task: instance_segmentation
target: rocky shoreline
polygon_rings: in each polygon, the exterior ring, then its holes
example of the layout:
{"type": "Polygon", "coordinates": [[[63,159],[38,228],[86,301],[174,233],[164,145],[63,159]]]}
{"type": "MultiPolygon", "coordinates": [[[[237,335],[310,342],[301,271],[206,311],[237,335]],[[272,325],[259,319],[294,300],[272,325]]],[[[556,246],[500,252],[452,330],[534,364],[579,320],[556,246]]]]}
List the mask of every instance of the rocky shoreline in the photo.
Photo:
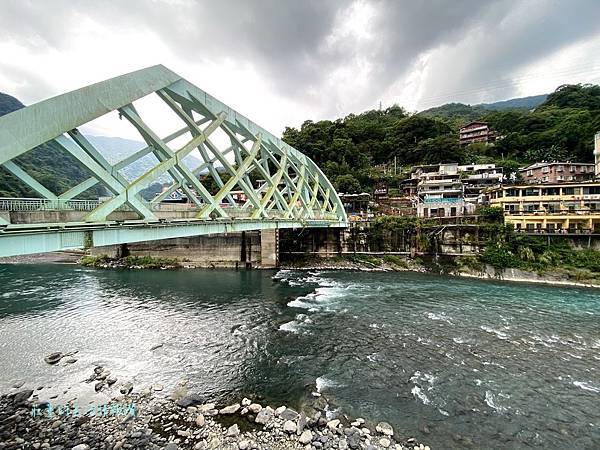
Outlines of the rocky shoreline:
{"type": "Polygon", "coordinates": [[[290,270],[351,270],[367,272],[413,272],[462,277],[486,280],[544,284],[556,286],[567,286],[591,288],[600,288],[600,282],[588,280],[572,280],[559,273],[551,272],[543,274],[517,269],[496,269],[491,266],[486,266],[479,270],[464,268],[459,270],[445,271],[426,265],[421,264],[417,261],[409,261],[405,264],[399,265],[381,260],[378,264],[367,261],[355,261],[339,258],[323,258],[322,260],[298,261],[282,264],[279,269],[290,270]]]}
{"type": "MultiPolygon", "coordinates": [[[[112,450],[141,448],[173,450],[182,449],[225,449],[236,450],[255,449],[273,450],[362,449],[429,450],[427,446],[417,443],[415,439],[404,439],[396,435],[391,425],[381,421],[373,428],[366,426],[364,418],[352,420],[344,416],[327,420],[324,411],[315,411],[308,415],[283,406],[275,408],[245,398],[239,403],[228,405],[216,405],[197,393],[187,393],[184,385],[179,385],[170,397],[161,395],[163,387],[155,384],[135,393],[127,386],[97,411],[75,414],[76,399],[64,407],[62,416],[38,390],[22,389],[0,396],[0,449],[22,449],[79,450],[102,449],[112,450]],[[48,408],[54,408],[51,415],[48,408]]],[[[95,372],[103,373],[101,368],[95,372]]]]}
{"type": "MultiPolygon", "coordinates": [[[[132,382],[117,383],[117,377],[101,366],[96,366],[88,379],[81,382],[89,384],[88,390],[101,391],[109,400],[100,406],[91,402],[83,407],[75,397],[62,404],[53,404],[51,399],[46,397],[43,386],[33,389],[23,382],[15,383],[10,393],[0,395],[0,449],[103,450],[135,449],[252,450],[290,450],[349,449],[376,450],[383,449],[406,450],[429,450],[428,446],[418,443],[415,439],[399,437],[390,424],[383,422],[373,425],[361,418],[352,419],[343,415],[333,418],[326,415],[328,402],[319,392],[312,392],[312,400],[305,410],[299,412],[285,406],[270,406],[245,398],[238,403],[223,405],[215,404],[200,393],[188,391],[187,381],[180,382],[170,394],[165,394],[163,386],[157,384],[135,387],[132,382]]],[[[46,362],[53,365],[66,355],[54,354],[46,362]]]]}

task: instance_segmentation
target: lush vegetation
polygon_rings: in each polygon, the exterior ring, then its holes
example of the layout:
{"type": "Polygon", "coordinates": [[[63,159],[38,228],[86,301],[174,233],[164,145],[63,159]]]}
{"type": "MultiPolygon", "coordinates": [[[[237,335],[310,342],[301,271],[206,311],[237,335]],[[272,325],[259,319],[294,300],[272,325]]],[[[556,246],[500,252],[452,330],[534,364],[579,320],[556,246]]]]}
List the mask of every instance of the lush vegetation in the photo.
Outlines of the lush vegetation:
{"type": "MultiPolygon", "coordinates": [[[[76,159],[56,145],[49,143],[40,146],[15,159],[15,163],[41,184],[51,191],[58,194],[64,192],[89,177],[89,173],[76,159]]],[[[36,192],[3,168],[0,167],[0,197],[41,197],[36,192]]],[[[22,103],[13,97],[0,93],[0,116],[4,115],[24,107],[22,103]]],[[[102,187],[92,188],[78,198],[95,198],[106,193],[102,187]]]]}
{"type": "Polygon", "coordinates": [[[445,162],[474,163],[494,163],[511,171],[522,165],[541,160],[568,160],[586,162],[593,160],[593,136],[600,128],[600,85],[564,85],[549,95],[543,103],[533,110],[526,108],[532,104],[526,102],[512,109],[509,103],[495,112],[484,105],[472,106],[452,104],[418,114],[409,114],[400,107],[396,106],[383,110],[375,110],[356,115],[352,114],[334,121],[304,122],[300,128],[285,128],[283,139],[315,160],[341,192],[369,191],[377,181],[384,179],[389,182],[403,178],[409,165],[445,162]],[[501,138],[493,145],[475,144],[460,148],[458,142],[458,129],[461,125],[475,119],[485,120],[501,138]],[[391,165],[395,162],[406,170],[395,177],[385,176],[379,171],[374,170],[374,166],[382,164],[391,165]]]}
{"type": "Polygon", "coordinates": [[[101,255],[97,256],[85,256],[80,260],[80,264],[87,267],[106,268],[138,268],[149,269],[178,268],[181,266],[180,261],[176,258],[169,258],[146,256],[127,256],[123,258],[113,258],[106,255],[101,255]]]}
{"type": "Polygon", "coordinates": [[[500,269],[509,268],[517,268],[525,270],[541,272],[552,271],[564,272],[571,277],[578,279],[600,279],[600,251],[592,249],[575,249],[566,239],[558,238],[551,238],[514,233],[510,227],[502,227],[497,234],[490,235],[481,258],[481,261],[500,269]]]}

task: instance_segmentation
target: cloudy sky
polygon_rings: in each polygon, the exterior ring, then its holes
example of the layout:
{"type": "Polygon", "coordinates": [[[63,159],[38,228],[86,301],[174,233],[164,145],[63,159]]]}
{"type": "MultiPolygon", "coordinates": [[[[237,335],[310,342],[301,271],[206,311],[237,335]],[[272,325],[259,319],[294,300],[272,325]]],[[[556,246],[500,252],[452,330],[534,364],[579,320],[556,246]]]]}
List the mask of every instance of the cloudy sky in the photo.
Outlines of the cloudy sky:
{"type": "MultiPolygon", "coordinates": [[[[306,119],[319,120],[397,103],[413,112],[451,101],[478,103],[549,92],[564,82],[600,82],[600,0],[198,0],[0,0],[0,91],[14,95],[27,104],[136,69],[161,63],[278,135],[287,125],[298,126],[306,119]]],[[[90,129],[97,134],[110,134],[117,131],[100,123],[90,129]]]]}

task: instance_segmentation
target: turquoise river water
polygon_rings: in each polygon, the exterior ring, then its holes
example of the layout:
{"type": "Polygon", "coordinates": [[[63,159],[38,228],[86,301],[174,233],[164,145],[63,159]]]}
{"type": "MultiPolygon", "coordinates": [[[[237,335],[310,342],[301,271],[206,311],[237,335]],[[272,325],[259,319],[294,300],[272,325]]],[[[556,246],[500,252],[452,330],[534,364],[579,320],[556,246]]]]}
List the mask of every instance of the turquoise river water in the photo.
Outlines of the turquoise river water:
{"type": "Polygon", "coordinates": [[[78,383],[90,374],[95,364],[101,364],[123,379],[134,379],[136,388],[152,382],[164,384],[166,393],[185,377],[191,388],[223,403],[247,395],[262,396],[273,405],[284,404],[299,407],[316,389],[331,401],[330,413],[390,422],[401,436],[414,436],[436,448],[554,448],[600,449],[600,290],[493,282],[409,273],[310,272],[290,271],[104,271],[65,265],[0,265],[0,392],[8,392],[16,381],[45,386],[42,396],[78,383]],[[54,351],[76,351],[76,364],[48,366],[42,357],[54,351]]]}

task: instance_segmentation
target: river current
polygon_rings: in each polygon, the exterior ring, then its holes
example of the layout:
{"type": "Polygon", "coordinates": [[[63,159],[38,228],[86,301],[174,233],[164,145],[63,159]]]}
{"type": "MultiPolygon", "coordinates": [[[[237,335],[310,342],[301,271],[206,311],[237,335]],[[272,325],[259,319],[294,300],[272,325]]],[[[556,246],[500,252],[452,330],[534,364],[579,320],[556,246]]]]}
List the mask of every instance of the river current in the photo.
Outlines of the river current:
{"type": "MultiPolygon", "coordinates": [[[[27,386],[45,386],[39,396],[55,394],[64,399],[76,391],[65,391],[68,386],[79,385],[98,363],[108,368],[122,380],[133,379],[136,389],[151,383],[162,383],[168,393],[181,379],[189,379],[189,387],[223,403],[245,396],[260,396],[273,405],[284,404],[298,407],[317,390],[331,401],[331,416],[340,413],[390,422],[400,435],[413,436],[437,449],[458,448],[559,448],[600,449],[600,290],[495,282],[406,273],[263,271],[106,271],[63,265],[0,265],[0,392],[8,392],[17,381],[25,381],[27,386]],[[76,351],[77,363],[50,366],[43,361],[45,354],[76,351]]],[[[92,384],[77,389],[94,391],[92,384]]]]}

